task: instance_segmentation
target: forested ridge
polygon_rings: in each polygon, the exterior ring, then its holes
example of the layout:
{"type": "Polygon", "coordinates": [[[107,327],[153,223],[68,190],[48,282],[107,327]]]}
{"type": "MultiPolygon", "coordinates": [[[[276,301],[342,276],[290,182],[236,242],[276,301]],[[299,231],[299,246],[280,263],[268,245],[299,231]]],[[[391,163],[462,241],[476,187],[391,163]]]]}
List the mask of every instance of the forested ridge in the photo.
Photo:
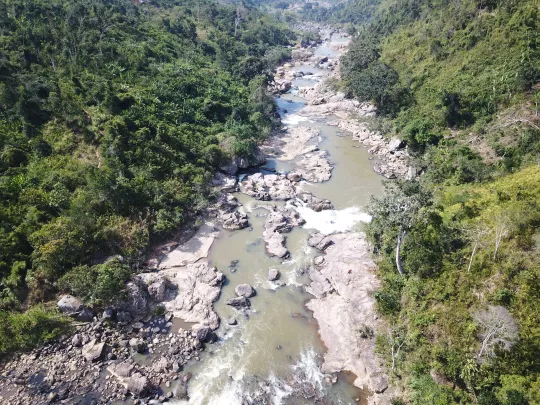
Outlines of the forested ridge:
{"type": "Polygon", "coordinates": [[[377,334],[377,350],[386,360],[394,383],[403,390],[403,396],[392,403],[509,405],[540,404],[540,118],[537,105],[540,100],[540,6],[537,1],[487,0],[440,1],[436,0],[363,0],[344,2],[333,8],[307,7],[304,16],[341,25],[355,36],[348,53],[341,59],[342,89],[352,97],[377,104],[378,118],[367,123],[375,130],[406,140],[418,178],[390,183],[384,196],[373,201],[370,210],[375,218],[367,230],[379,261],[378,266],[384,287],[374,294],[387,326],[377,334]]]}
{"type": "Polygon", "coordinates": [[[246,4],[229,5],[207,0],[180,1],[168,0],[132,2],[128,1],[0,0],[0,284],[0,353],[30,347],[57,335],[65,324],[46,304],[60,291],[81,293],[88,303],[100,306],[122,298],[123,283],[141,263],[148,246],[193,220],[211,197],[209,185],[212,174],[233,156],[249,156],[277,123],[274,101],[266,92],[266,82],[275,65],[288,55],[286,47],[294,37],[291,30],[246,4]],[[121,255],[123,259],[100,264],[111,255],[121,255]]]}

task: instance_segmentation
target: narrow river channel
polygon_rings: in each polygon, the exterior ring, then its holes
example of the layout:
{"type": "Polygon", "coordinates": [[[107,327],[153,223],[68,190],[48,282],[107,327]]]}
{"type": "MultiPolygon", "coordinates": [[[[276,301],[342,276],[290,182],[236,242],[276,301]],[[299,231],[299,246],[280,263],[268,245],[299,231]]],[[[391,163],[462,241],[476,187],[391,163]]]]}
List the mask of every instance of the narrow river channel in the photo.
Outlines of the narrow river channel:
{"type": "MultiPolygon", "coordinates": [[[[316,184],[306,184],[305,188],[317,197],[331,200],[337,210],[318,213],[304,208],[307,224],[302,228],[296,227],[287,237],[287,247],[291,254],[290,259],[283,261],[267,256],[262,238],[267,210],[259,207],[263,204],[277,204],[273,201],[264,203],[242,194],[235,195],[243,205],[242,209],[248,214],[251,227],[238,231],[222,231],[212,247],[209,256],[209,261],[227,276],[227,282],[223,287],[220,299],[214,305],[222,321],[217,333],[219,341],[208,346],[200,361],[186,368],[194,375],[189,384],[189,404],[198,405],[239,405],[264,393],[265,403],[280,404],[361,404],[365,395],[350,383],[351,376],[341,375],[334,385],[319,371],[325,349],[317,334],[317,323],[303,304],[312,297],[302,288],[309,281],[303,273],[318,253],[306,243],[310,228],[318,228],[330,224],[344,230],[349,229],[358,219],[371,196],[381,192],[381,178],[373,172],[367,151],[349,135],[326,123],[338,117],[300,117],[297,113],[305,104],[305,100],[296,95],[299,86],[312,86],[330,72],[307,65],[297,65],[291,69],[320,74],[314,79],[295,79],[291,91],[277,99],[284,126],[305,125],[320,129],[323,140],[319,149],[328,151],[334,168],[331,180],[316,184]],[[244,314],[225,304],[226,300],[234,296],[234,287],[244,283],[251,284],[258,293],[251,300],[252,308],[244,314]],[[267,280],[269,268],[278,268],[285,286],[279,286],[267,280]]],[[[266,165],[279,172],[290,171],[290,163],[271,159],[266,165]]],[[[317,55],[335,57],[339,55],[324,43],[315,51],[317,55]]],[[[332,41],[343,41],[338,36],[332,41]]]]}

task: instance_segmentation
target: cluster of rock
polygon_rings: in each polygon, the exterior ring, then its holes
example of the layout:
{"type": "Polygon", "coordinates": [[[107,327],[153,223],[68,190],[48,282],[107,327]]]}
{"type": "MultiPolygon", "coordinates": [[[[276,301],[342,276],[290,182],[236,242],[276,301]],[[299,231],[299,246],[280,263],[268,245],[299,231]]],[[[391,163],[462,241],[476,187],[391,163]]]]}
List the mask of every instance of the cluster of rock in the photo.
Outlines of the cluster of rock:
{"type": "Polygon", "coordinates": [[[209,208],[208,213],[211,216],[217,219],[224,229],[229,230],[237,230],[245,228],[249,226],[249,222],[248,215],[241,209],[242,205],[237,198],[227,192],[219,194],[218,200],[214,205],[209,208]]]}
{"type": "Polygon", "coordinates": [[[297,182],[290,181],[285,174],[269,174],[265,175],[261,173],[256,173],[247,177],[241,182],[240,187],[241,192],[261,201],[278,200],[284,201],[294,198],[297,192],[297,182]]]}
{"type": "Polygon", "coordinates": [[[159,306],[170,312],[176,317],[188,322],[196,323],[200,327],[208,327],[215,331],[219,326],[219,318],[213,309],[213,304],[219,297],[224,279],[224,275],[205,261],[200,261],[196,263],[190,263],[183,267],[175,267],[165,268],[155,273],[143,273],[136,276],[136,280],[147,286],[148,292],[152,296],[154,305],[148,307],[159,306]]]}
{"type": "Polygon", "coordinates": [[[380,404],[389,403],[390,394],[388,386],[388,377],[382,372],[382,366],[374,353],[375,339],[371,336],[366,336],[359,333],[360,325],[369,330],[376,330],[378,316],[375,311],[373,293],[380,286],[374,272],[375,267],[365,235],[361,233],[345,233],[326,236],[316,233],[309,236],[308,244],[325,254],[316,258],[308,273],[311,283],[305,290],[315,297],[307,303],[307,308],[311,310],[319,325],[320,335],[328,350],[324,357],[323,372],[332,373],[346,370],[356,374],[355,385],[359,387],[367,386],[375,393],[369,398],[370,404],[380,404]]]}
{"type": "Polygon", "coordinates": [[[296,211],[281,206],[279,207],[273,207],[266,218],[264,226],[263,239],[266,244],[266,250],[270,256],[275,256],[279,258],[287,258],[290,254],[286,247],[286,238],[283,234],[291,231],[294,226],[302,226],[305,222],[296,211]]]}
{"type": "Polygon", "coordinates": [[[140,398],[145,398],[145,402],[156,403],[166,402],[171,397],[186,398],[186,384],[190,376],[182,373],[183,366],[190,360],[198,360],[199,352],[203,350],[202,342],[207,339],[199,339],[196,332],[181,331],[177,333],[171,333],[171,314],[161,317],[154,317],[144,322],[135,322],[128,324],[117,322],[118,313],[114,312],[94,317],[94,321],[78,326],[76,335],[63,337],[57,342],[45,346],[26,354],[16,355],[2,365],[2,377],[0,381],[0,391],[5,395],[0,402],[21,405],[44,403],[74,403],[83,398],[101,403],[109,403],[133,398],[137,404],[140,398]],[[136,363],[133,359],[134,353],[154,353],[158,359],[150,365],[136,363]],[[172,384],[176,388],[167,390],[172,384]]]}
{"type": "MultiPolygon", "coordinates": [[[[343,130],[353,134],[353,138],[369,148],[369,153],[374,154],[377,160],[374,165],[374,170],[386,178],[412,178],[416,175],[414,171],[409,165],[409,158],[405,143],[397,138],[389,139],[369,129],[365,119],[376,115],[376,109],[372,104],[359,102],[353,99],[347,99],[345,93],[337,92],[328,84],[328,80],[317,82],[314,86],[298,88],[298,94],[307,100],[307,105],[299,111],[300,115],[308,117],[337,116],[341,119],[328,124],[338,126],[343,130]]],[[[333,71],[329,78],[334,79],[339,79],[339,66],[331,64],[328,68],[333,71]]],[[[278,71],[275,77],[284,77],[286,81],[293,73],[286,71],[278,71]]]]}
{"type": "Polygon", "coordinates": [[[301,177],[297,180],[304,179],[311,182],[322,182],[330,179],[333,167],[330,162],[328,152],[319,150],[318,144],[322,141],[319,130],[310,127],[300,126],[294,126],[273,137],[266,142],[263,149],[266,153],[281,160],[288,161],[293,160],[296,167],[295,171],[288,176],[289,180],[296,180],[296,174],[301,177]]]}
{"type": "Polygon", "coordinates": [[[244,310],[251,307],[251,303],[249,299],[250,298],[256,295],[255,289],[251,286],[247,284],[241,284],[235,287],[235,291],[236,297],[227,300],[226,304],[235,308],[244,310]]]}
{"type": "Polygon", "coordinates": [[[405,142],[397,138],[388,139],[378,133],[368,130],[366,125],[352,120],[340,120],[338,125],[342,129],[352,133],[354,139],[370,148],[368,152],[378,158],[374,165],[374,171],[383,176],[390,179],[397,178],[405,178],[412,179],[416,175],[413,168],[408,164],[409,158],[405,142]]]}

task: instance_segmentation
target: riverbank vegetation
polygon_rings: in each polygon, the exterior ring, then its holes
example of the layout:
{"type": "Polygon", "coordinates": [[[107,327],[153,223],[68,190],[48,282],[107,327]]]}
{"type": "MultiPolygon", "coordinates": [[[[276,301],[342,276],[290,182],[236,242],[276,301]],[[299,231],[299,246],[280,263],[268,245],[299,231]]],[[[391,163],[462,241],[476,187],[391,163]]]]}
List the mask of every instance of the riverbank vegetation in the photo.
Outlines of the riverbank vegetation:
{"type": "Polygon", "coordinates": [[[395,384],[403,388],[405,403],[505,405],[540,404],[540,146],[540,117],[537,109],[540,98],[540,7],[537,1],[489,0],[464,0],[456,2],[412,0],[362,0],[343,3],[333,9],[311,8],[305,15],[317,20],[328,19],[356,33],[348,54],[342,58],[342,88],[352,97],[376,103],[386,134],[406,140],[418,179],[389,183],[386,194],[370,206],[374,219],[368,232],[380,260],[379,269],[383,284],[375,299],[388,327],[377,337],[378,349],[386,360],[395,384]]]}
{"type": "Polygon", "coordinates": [[[0,330],[0,354],[49,339],[60,331],[55,312],[43,306],[25,313],[26,308],[51,300],[60,289],[77,293],[92,284],[98,293],[85,292],[91,302],[105,304],[116,296],[109,286],[121,286],[127,275],[124,267],[111,271],[98,263],[113,255],[121,255],[127,269],[139,267],[148,246],[190,221],[205,206],[210,195],[209,182],[216,169],[233,156],[249,156],[260,141],[269,134],[277,121],[274,102],[266,92],[266,82],[274,67],[289,54],[286,46],[295,38],[291,30],[249,5],[226,5],[208,0],[179,1],[171,0],[128,1],[0,0],[0,250],[0,330]],[[20,334],[33,334],[20,342],[20,334]]]}

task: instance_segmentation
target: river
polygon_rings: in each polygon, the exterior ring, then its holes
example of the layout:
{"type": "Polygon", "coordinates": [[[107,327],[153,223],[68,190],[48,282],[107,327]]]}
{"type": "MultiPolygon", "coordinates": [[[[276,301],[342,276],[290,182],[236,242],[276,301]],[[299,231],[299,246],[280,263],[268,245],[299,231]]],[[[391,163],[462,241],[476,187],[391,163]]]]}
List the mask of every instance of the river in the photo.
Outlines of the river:
{"type": "MultiPolygon", "coordinates": [[[[322,80],[329,71],[298,64],[291,69],[322,74],[316,79],[296,78],[290,92],[276,99],[285,126],[308,126],[319,129],[323,138],[320,149],[328,151],[334,168],[332,178],[324,183],[305,184],[305,188],[317,197],[331,200],[336,210],[318,213],[308,210],[302,213],[308,223],[302,228],[296,227],[287,237],[287,248],[292,255],[284,261],[267,256],[262,238],[267,210],[260,208],[261,202],[242,194],[234,194],[243,205],[242,209],[248,214],[251,227],[237,231],[222,231],[210,250],[209,261],[226,275],[227,281],[222,290],[221,296],[214,306],[222,321],[217,333],[219,339],[217,343],[208,345],[200,360],[185,369],[194,375],[189,384],[190,405],[241,405],[247,401],[263,400],[272,404],[348,404],[365,403],[365,394],[350,383],[352,375],[339,374],[337,383],[332,384],[319,369],[325,349],[318,335],[317,323],[304,305],[311,297],[302,287],[309,282],[303,271],[319,253],[306,243],[310,229],[328,225],[345,230],[350,229],[362,216],[363,209],[372,195],[381,193],[381,177],[374,173],[367,151],[348,134],[327,123],[337,117],[311,117],[307,119],[296,114],[307,102],[296,95],[298,87],[313,86],[316,80],[322,80]],[[225,304],[225,300],[234,296],[234,287],[244,283],[252,285],[258,294],[251,299],[252,309],[243,314],[225,304]],[[278,268],[285,286],[279,286],[267,280],[269,268],[278,268]],[[234,319],[237,325],[230,325],[234,319]]],[[[291,162],[269,159],[267,166],[279,172],[291,170],[291,162]]],[[[338,58],[339,54],[324,43],[316,49],[316,55],[338,58]]],[[[332,37],[333,42],[343,41],[342,37],[332,37]]]]}

